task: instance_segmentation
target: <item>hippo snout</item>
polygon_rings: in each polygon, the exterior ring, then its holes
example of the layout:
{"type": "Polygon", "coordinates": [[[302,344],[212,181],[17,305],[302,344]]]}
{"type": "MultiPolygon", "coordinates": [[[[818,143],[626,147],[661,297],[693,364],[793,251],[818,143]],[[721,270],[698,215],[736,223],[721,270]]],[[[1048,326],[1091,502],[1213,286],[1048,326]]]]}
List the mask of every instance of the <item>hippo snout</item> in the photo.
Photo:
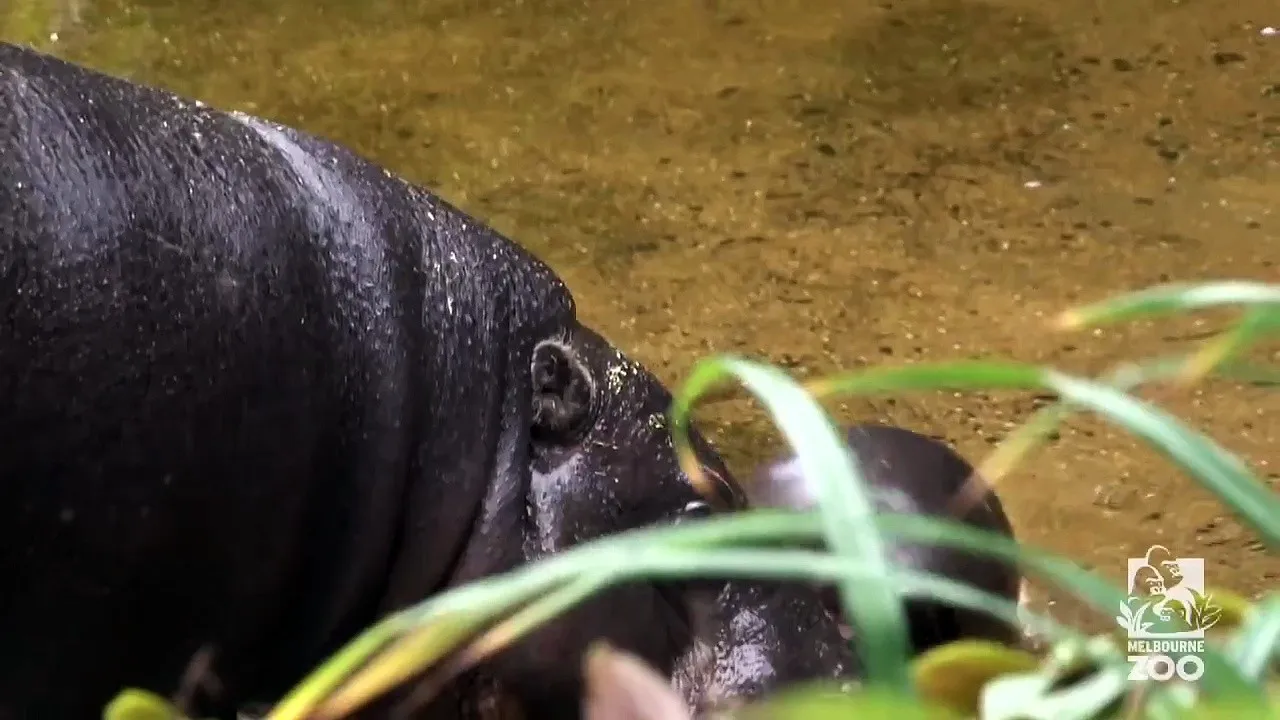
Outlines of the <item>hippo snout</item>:
{"type": "MultiPolygon", "coordinates": [[[[841,610],[834,589],[797,583],[759,583],[729,582],[697,625],[693,646],[677,661],[672,683],[693,710],[701,714],[763,696],[790,685],[813,680],[856,679],[863,668],[850,643],[851,629],[842,624],[841,610]]],[[[954,518],[971,526],[1013,538],[1012,528],[998,497],[975,473],[973,466],[943,442],[906,429],[879,425],[859,425],[846,429],[845,444],[857,457],[877,511],[954,518]],[[963,512],[956,511],[957,497],[977,487],[977,499],[963,512]]],[[[944,547],[899,542],[888,545],[893,564],[948,577],[1009,600],[1018,599],[1022,577],[1016,566],[944,547]]],[[[906,607],[913,652],[919,653],[960,638],[981,638],[1013,644],[1020,640],[1019,630],[993,618],[926,599],[908,599],[906,607]]],[[[802,476],[795,456],[788,456],[762,467],[749,487],[749,499],[753,505],[799,509],[813,508],[815,484],[802,476]]]]}
{"type": "Polygon", "coordinates": [[[851,679],[861,674],[858,659],[841,633],[837,620],[825,609],[820,595],[812,588],[794,583],[736,581],[727,583],[697,627],[693,645],[677,663],[672,676],[673,685],[695,715],[703,715],[767,696],[788,686],[811,681],[851,679]]]}

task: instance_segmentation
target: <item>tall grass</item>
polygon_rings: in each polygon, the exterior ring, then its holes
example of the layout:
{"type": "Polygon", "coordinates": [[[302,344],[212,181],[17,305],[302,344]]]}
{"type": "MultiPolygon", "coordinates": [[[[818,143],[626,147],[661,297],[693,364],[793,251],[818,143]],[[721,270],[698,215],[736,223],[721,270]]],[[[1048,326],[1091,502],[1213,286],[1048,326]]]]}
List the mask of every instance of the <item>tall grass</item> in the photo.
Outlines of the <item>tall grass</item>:
{"type": "MultiPolygon", "coordinates": [[[[1273,552],[1280,541],[1280,499],[1235,455],[1129,391],[1152,382],[1190,383],[1214,374],[1276,379],[1274,368],[1243,368],[1235,359],[1260,339],[1280,333],[1280,285],[1224,282],[1159,286],[1067,311],[1055,322],[1065,330],[1219,306],[1239,306],[1242,318],[1235,326],[1182,357],[1134,360],[1097,379],[1048,368],[1010,362],[971,361],[876,368],[841,374],[803,385],[775,368],[739,357],[712,357],[697,363],[670,412],[673,437],[684,469],[697,483],[703,475],[688,442],[692,408],[713,389],[734,380],[762,402],[796,453],[805,475],[819,483],[819,511],[755,510],[672,527],[642,529],[595,541],[531,566],[438,596],[381,621],[320,667],[268,714],[268,720],[340,717],[401,682],[430,669],[435,687],[608,586],[644,578],[693,578],[706,575],[759,579],[819,580],[835,584],[855,631],[867,676],[862,690],[816,706],[792,695],[777,701],[768,717],[846,717],[884,707],[918,710],[934,700],[922,692],[920,661],[913,674],[900,595],[922,595],[1014,620],[1019,616],[1011,603],[946,579],[908,572],[887,562],[885,548],[890,542],[911,541],[964,548],[1014,560],[1032,576],[1067,590],[1110,619],[1127,593],[1067,559],[953,522],[874,513],[858,468],[818,400],[834,395],[921,391],[1010,389],[1053,393],[1059,400],[1009,436],[982,465],[986,475],[1002,475],[1035,448],[1070,413],[1090,412],[1138,436],[1215,496],[1273,552]],[[779,549],[779,545],[819,542],[825,551],[779,549]]],[[[1094,718],[1121,708],[1126,717],[1267,717],[1272,700],[1266,681],[1280,653],[1280,593],[1238,611],[1242,625],[1203,654],[1205,673],[1195,685],[1129,681],[1126,654],[1108,637],[1089,638],[1045,618],[1023,617],[1056,644],[1042,666],[1032,671],[995,678],[980,688],[982,718],[1094,718]],[[1066,686],[1062,678],[1083,666],[1088,672],[1066,686]]],[[[137,694],[122,696],[116,709],[141,708],[145,701],[137,694]]]]}

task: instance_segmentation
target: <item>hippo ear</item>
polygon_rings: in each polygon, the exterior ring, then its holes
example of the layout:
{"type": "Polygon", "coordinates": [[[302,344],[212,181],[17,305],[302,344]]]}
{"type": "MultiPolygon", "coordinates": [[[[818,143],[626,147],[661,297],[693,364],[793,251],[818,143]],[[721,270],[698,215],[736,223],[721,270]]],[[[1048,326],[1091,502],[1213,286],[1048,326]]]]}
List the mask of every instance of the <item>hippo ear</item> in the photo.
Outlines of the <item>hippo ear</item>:
{"type": "Polygon", "coordinates": [[[586,427],[591,418],[594,383],[588,370],[575,356],[571,348],[560,342],[548,340],[537,345],[533,353],[532,370],[533,407],[532,428],[535,439],[546,441],[566,440],[586,427]]]}

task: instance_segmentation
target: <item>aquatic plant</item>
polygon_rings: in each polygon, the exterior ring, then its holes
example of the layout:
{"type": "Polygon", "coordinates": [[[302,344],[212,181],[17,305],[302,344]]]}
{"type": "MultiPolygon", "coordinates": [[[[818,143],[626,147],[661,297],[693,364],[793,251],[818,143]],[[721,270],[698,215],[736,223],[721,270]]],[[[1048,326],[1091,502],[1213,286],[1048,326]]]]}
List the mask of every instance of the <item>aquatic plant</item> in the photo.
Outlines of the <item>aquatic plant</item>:
{"type": "MultiPolygon", "coordinates": [[[[1058,399],[1006,438],[979,470],[990,480],[998,479],[1044,440],[1071,413],[1090,411],[1138,436],[1212,493],[1273,552],[1280,543],[1280,498],[1237,457],[1154,405],[1128,393],[1139,385],[1160,382],[1191,383],[1213,374],[1275,385],[1277,370],[1245,366],[1234,361],[1259,339],[1280,333],[1280,285],[1243,282],[1157,286],[1065,312],[1056,322],[1065,330],[1219,306],[1243,307],[1241,321],[1187,356],[1132,361],[1097,379],[1020,363],[971,361],[874,368],[836,375],[803,385],[777,368],[733,356],[708,357],[696,365],[671,408],[672,431],[686,471],[696,481],[702,476],[687,435],[693,406],[726,380],[737,380],[765,406],[799,458],[805,476],[817,482],[818,511],[755,510],[667,527],[642,529],[595,541],[528,567],[440,595],[382,620],[326,662],[267,714],[267,720],[338,718],[411,677],[425,675],[436,688],[524,634],[611,585],[643,578],[731,577],[829,582],[837,585],[846,615],[855,627],[867,677],[852,693],[821,684],[793,689],[729,713],[737,718],[977,717],[983,720],[1089,720],[1102,717],[1153,718],[1272,717],[1277,699],[1275,672],[1280,653],[1280,594],[1273,592],[1253,603],[1220,588],[1196,601],[1192,619],[1202,627],[1217,623],[1200,657],[1204,673],[1194,681],[1131,678],[1134,668],[1116,637],[1090,636],[955,582],[892,567],[882,551],[888,539],[957,547],[1016,561],[1030,576],[1066,589],[1108,618],[1137,631],[1150,621],[1147,607],[1129,608],[1124,591],[1061,557],[950,521],[874,513],[858,468],[819,402],[829,396],[945,389],[954,391],[1008,389],[1053,393],[1058,399]],[[964,640],[909,660],[900,596],[921,595],[1027,624],[1051,643],[1043,657],[988,643],[964,640]],[[779,549],[821,540],[826,551],[779,549]]],[[[617,650],[601,647],[586,661],[594,720],[670,716],[669,689],[617,650]],[[624,702],[617,693],[648,697],[652,703],[624,702]]],[[[177,716],[161,698],[128,690],[107,711],[108,720],[158,720],[177,716]]]]}

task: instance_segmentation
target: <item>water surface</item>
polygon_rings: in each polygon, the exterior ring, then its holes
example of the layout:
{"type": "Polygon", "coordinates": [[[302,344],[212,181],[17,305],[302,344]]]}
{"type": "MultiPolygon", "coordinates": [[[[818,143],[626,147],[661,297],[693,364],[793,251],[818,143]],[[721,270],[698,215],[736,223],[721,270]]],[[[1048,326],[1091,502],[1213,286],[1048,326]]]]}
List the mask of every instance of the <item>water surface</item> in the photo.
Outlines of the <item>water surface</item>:
{"type": "MultiPolygon", "coordinates": [[[[1045,319],[1065,305],[1160,281],[1229,277],[1280,278],[1280,38],[1263,31],[1280,20],[1273,0],[990,1],[927,0],[863,3],[834,0],[541,2],[338,0],[11,0],[2,28],[83,63],[327,135],[436,191],[546,257],[573,287],[587,319],[670,381],[682,379],[697,356],[713,351],[763,355],[806,374],[881,362],[1003,356],[1095,373],[1126,356],[1170,353],[1224,325],[1224,316],[1071,335],[1052,332],[1045,319]]],[[[1276,586],[1280,562],[1160,458],[1103,424],[1081,420],[1000,487],[1016,528],[1029,541],[1068,553],[1120,582],[1127,559],[1160,542],[1180,555],[1206,557],[1208,581],[1251,593],[1276,586]]],[[[1035,405],[1028,397],[935,395],[852,401],[838,408],[843,419],[892,422],[945,436],[976,459],[1035,405]]],[[[1253,462],[1274,485],[1280,484],[1280,400],[1277,392],[1218,383],[1196,390],[1147,393],[1253,462]]],[[[707,412],[712,434],[741,472],[779,447],[761,415],[743,402],[707,412]]],[[[1076,616],[1069,603],[1038,589],[1060,615],[1076,616]]]]}

